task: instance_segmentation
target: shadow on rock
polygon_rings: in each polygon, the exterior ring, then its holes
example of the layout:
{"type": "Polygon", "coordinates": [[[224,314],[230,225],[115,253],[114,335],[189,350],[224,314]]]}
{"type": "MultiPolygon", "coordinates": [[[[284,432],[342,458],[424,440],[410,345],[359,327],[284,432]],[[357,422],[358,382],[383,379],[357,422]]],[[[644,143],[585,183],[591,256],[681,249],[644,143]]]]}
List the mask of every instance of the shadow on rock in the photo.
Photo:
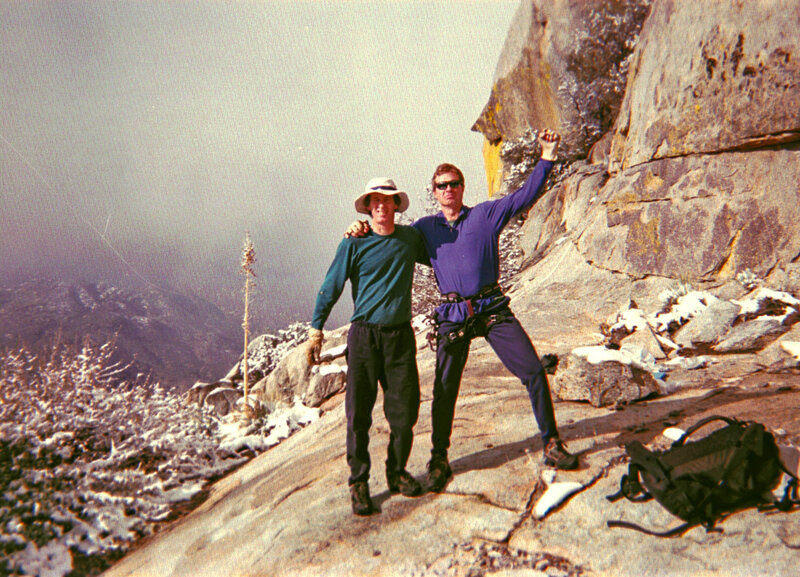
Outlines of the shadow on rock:
{"type": "MultiPolygon", "coordinates": [[[[583,456],[617,446],[621,447],[634,439],[646,444],[653,441],[666,428],[687,421],[693,421],[708,413],[717,413],[736,417],[735,411],[731,412],[730,405],[757,399],[761,402],[788,393],[786,389],[748,391],[732,388],[728,389],[716,389],[700,397],[669,400],[647,401],[632,404],[612,414],[599,417],[583,419],[569,425],[560,427],[562,437],[566,442],[618,433],[615,438],[602,442],[577,454],[583,456]]],[[[537,436],[497,446],[462,457],[452,462],[451,466],[455,474],[476,470],[494,469],[534,452],[540,453],[542,449],[541,439],[537,436]]]]}

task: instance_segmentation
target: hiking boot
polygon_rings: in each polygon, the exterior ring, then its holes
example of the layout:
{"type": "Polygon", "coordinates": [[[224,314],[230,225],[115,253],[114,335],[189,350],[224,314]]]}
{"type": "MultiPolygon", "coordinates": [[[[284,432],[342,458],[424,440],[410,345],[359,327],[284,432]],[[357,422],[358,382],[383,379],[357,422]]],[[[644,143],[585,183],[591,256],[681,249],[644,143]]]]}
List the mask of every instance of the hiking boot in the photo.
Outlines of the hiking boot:
{"type": "Polygon", "coordinates": [[[424,491],[419,482],[405,470],[387,476],[387,480],[390,492],[393,493],[399,493],[407,497],[417,497],[422,495],[424,491]]]}
{"type": "Polygon", "coordinates": [[[363,481],[353,483],[350,487],[350,491],[352,508],[354,514],[360,516],[367,516],[374,512],[374,508],[369,494],[369,490],[367,482],[363,481]]]}
{"type": "Polygon", "coordinates": [[[543,451],[544,464],[548,466],[553,466],[559,469],[568,470],[577,469],[579,464],[578,457],[568,452],[563,443],[559,438],[554,437],[550,439],[543,451]]]}
{"type": "Polygon", "coordinates": [[[427,466],[428,470],[427,479],[427,486],[429,491],[440,493],[443,489],[452,475],[452,471],[449,465],[446,457],[442,457],[432,456],[427,466]]]}

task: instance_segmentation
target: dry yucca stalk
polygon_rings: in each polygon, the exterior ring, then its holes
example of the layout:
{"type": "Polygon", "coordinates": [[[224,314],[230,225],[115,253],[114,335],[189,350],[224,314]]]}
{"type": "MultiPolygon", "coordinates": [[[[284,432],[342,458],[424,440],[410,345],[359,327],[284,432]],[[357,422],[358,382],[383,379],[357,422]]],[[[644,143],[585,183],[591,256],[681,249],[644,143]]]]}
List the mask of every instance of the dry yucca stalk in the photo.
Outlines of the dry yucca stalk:
{"type": "Polygon", "coordinates": [[[253,266],[256,260],[254,247],[247,231],[243,246],[240,273],[245,276],[244,295],[244,315],[243,319],[244,341],[244,362],[243,366],[244,384],[244,410],[246,414],[249,408],[248,399],[248,349],[249,327],[249,301],[250,291],[256,282],[252,279],[256,276],[253,270],[253,266]]]}

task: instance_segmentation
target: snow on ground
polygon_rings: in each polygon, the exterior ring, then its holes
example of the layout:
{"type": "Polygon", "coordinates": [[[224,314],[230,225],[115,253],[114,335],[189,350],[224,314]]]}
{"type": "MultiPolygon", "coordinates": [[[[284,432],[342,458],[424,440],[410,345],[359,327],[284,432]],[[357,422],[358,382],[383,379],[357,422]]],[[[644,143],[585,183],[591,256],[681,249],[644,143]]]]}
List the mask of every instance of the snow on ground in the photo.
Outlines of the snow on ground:
{"type": "MultiPolygon", "coordinates": [[[[335,365],[327,365],[319,366],[318,370],[319,374],[324,376],[341,372],[346,373],[347,371],[347,365],[335,365]]],[[[316,364],[313,368],[317,368],[316,364]]]]}
{"type": "MultiPolygon", "coordinates": [[[[618,313],[615,323],[609,327],[611,333],[624,328],[628,333],[649,328],[663,348],[675,350],[681,348],[670,339],[670,331],[683,325],[719,299],[710,292],[692,290],[690,285],[682,284],[659,295],[662,305],[660,312],[650,315],[635,307],[618,313]]],[[[579,347],[571,351],[593,364],[612,361],[636,367],[649,372],[653,375],[663,393],[671,393],[681,387],[680,383],[664,381],[669,370],[677,368],[688,370],[706,367],[712,360],[707,356],[683,357],[679,356],[660,363],[642,347],[624,343],[619,349],[608,348],[602,345],[579,347]]],[[[741,299],[730,301],[741,307],[740,315],[753,316],[755,321],[782,321],[800,310],[800,300],[788,293],[758,286],[741,299]],[[775,314],[775,310],[769,311],[769,303],[778,303],[785,312],[781,315],[775,314]]],[[[800,360],[800,344],[785,341],[781,347],[800,360]]]]}
{"type": "Polygon", "coordinates": [[[648,318],[642,309],[634,308],[619,313],[617,321],[611,328],[613,330],[619,327],[624,327],[630,332],[639,329],[643,329],[649,326],[648,318]]]}
{"type": "Polygon", "coordinates": [[[742,307],[742,314],[748,313],[752,314],[757,312],[761,306],[765,299],[769,299],[787,304],[795,307],[800,306],[800,300],[787,293],[782,291],[778,291],[764,287],[760,287],[749,294],[743,299],[730,301],[742,307]]]}
{"type": "Polygon", "coordinates": [[[675,302],[668,311],[657,314],[649,321],[655,332],[660,333],[664,331],[673,323],[681,325],[693,317],[699,314],[707,308],[707,306],[719,299],[708,291],[691,291],[683,295],[679,296],[675,302]]]}
{"type": "Polygon", "coordinates": [[[325,357],[337,358],[343,355],[347,348],[347,343],[341,345],[327,349],[320,354],[325,357]]]}
{"type": "Polygon", "coordinates": [[[654,357],[641,347],[624,344],[618,349],[609,349],[602,345],[578,347],[573,350],[573,354],[583,358],[588,362],[592,364],[598,364],[609,361],[615,361],[626,365],[630,365],[652,372],[658,371],[660,368],[655,361],[654,357]]]}
{"type": "Polygon", "coordinates": [[[793,355],[795,359],[800,360],[800,342],[789,341],[785,341],[781,343],[782,348],[788,352],[789,354],[793,355]]]}
{"type": "Polygon", "coordinates": [[[247,420],[238,411],[221,418],[209,410],[186,402],[185,398],[147,383],[125,383],[116,378],[125,368],[111,362],[113,347],[106,345],[98,348],[87,346],[73,353],[65,348],[54,352],[50,359],[38,359],[24,349],[0,355],[0,574],[39,577],[61,577],[80,567],[73,575],[96,574],[125,552],[136,540],[153,533],[160,523],[172,518],[177,506],[199,495],[208,484],[317,419],[320,410],[306,407],[299,402],[247,420]]]}
{"type": "Polygon", "coordinates": [[[533,514],[536,519],[542,519],[552,510],[562,503],[569,496],[584,488],[582,484],[574,481],[562,482],[556,482],[557,471],[551,467],[543,471],[542,479],[548,487],[544,493],[537,501],[533,510],[533,514]]]}

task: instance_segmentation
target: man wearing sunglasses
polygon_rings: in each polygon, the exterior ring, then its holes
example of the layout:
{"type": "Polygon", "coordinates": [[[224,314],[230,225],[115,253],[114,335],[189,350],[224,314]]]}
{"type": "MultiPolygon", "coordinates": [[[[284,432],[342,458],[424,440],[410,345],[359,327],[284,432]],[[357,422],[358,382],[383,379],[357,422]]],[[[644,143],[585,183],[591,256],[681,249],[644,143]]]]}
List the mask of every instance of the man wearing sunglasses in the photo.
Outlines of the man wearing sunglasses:
{"type": "MultiPolygon", "coordinates": [[[[439,493],[452,475],[447,456],[459,387],[471,340],[478,336],[484,337],[510,372],[519,378],[527,390],[543,443],[544,464],[563,469],[578,468],[578,458],[567,451],[559,437],[551,395],[542,364],[526,332],[509,308],[509,300],[499,285],[499,235],[513,216],[530,208],[539,194],[554,163],[560,136],[546,129],[538,138],[543,156],[520,189],[498,200],[484,202],[472,207],[463,205],[464,181],[462,172],[450,163],[436,167],[432,180],[434,195],[442,210],[437,214],[419,219],[413,225],[422,235],[443,298],[435,313],[437,332],[437,357],[432,406],[432,449],[428,469],[428,489],[439,493]]],[[[364,230],[366,223],[353,223],[347,234],[355,237],[364,230]]]]}

